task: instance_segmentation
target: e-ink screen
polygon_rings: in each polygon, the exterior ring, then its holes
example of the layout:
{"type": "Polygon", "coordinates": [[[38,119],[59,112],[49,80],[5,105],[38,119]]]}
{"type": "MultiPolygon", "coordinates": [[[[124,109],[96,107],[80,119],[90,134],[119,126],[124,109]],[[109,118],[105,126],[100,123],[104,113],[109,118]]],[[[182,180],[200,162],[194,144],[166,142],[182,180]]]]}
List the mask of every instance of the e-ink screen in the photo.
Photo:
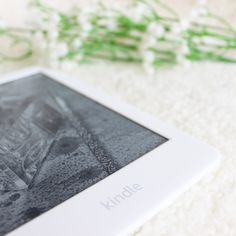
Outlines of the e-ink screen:
{"type": "Polygon", "coordinates": [[[4,235],[45,212],[117,171],[167,141],[165,137],[153,132],[115,112],[87,97],[41,74],[32,75],[15,81],[0,85],[0,236],[4,235]]]}

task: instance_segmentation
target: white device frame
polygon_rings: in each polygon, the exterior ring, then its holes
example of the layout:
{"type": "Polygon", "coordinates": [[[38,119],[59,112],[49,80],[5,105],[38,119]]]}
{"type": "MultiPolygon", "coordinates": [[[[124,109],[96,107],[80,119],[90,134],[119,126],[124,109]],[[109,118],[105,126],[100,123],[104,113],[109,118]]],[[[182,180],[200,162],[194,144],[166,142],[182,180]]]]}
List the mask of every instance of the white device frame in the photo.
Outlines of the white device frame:
{"type": "Polygon", "coordinates": [[[111,175],[38,217],[23,225],[10,233],[11,236],[31,236],[52,235],[63,236],[67,235],[74,236],[112,236],[125,235],[133,231],[169,203],[192,184],[200,179],[204,174],[215,166],[220,161],[220,155],[216,150],[186,134],[173,128],[157,119],[145,114],[126,104],[113,98],[107,96],[90,87],[78,79],[63,75],[51,70],[43,68],[29,68],[5,76],[1,76],[0,85],[8,82],[38,73],[42,73],[64,85],[92,99],[135,122],[169,139],[168,141],[111,175]],[[131,197],[127,198],[114,208],[109,210],[102,206],[101,202],[118,195],[127,186],[132,186],[135,184],[140,185],[142,189],[131,197]]]}

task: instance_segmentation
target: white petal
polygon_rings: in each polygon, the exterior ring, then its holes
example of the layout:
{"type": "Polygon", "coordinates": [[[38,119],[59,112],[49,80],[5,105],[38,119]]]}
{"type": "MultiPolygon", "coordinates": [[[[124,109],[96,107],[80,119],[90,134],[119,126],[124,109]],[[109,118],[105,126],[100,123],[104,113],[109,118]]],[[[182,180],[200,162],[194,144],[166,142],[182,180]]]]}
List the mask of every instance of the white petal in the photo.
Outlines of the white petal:
{"type": "Polygon", "coordinates": [[[59,34],[58,31],[54,30],[53,31],[49,31],[48,34],[48,36],[49,40],[53,40],[57,39],[59,34]]]}
{"type": "Polygon", "coordinates": [[[181,55],[177,55],[177,59],[176,57],[178,64],[179,62],[182,66],[183,65],[187,67],[191,65],[191,61],[190,61],[184,56],[180,54],[181,55]]]}
{"type": "Polygon", "coordinates": [[[1,18],[0,21],[0,30],[6,29],[6,25],[5,20],[4,22],[1,18]]]}
{"type": "Polygon", "coordinates": [[[210,45],[224,46],[228,45],[226,44],[228,43],[222,40],[211,37],[208,37],[206,36],[202,38],[203,43],[210,45]]]}
{"type": "Polygon", "coordinates": [[[189,54],[190,50],[188,46],[189,45],[184,44],[182,45],[181,45],[180,49],[180,53],[184,55],[185,55],[189,54]]]}
{"type": "Polygon", "coordinates": [[[152,47],[155,47],[157,44],[157,38],[151,35],[147,35],[147,36],[143,38],[142,43],[142,47],[145,49],[152,47]]]}
{"type": "Polygon", "coordinates": [[[176,23],[172,25],[174,26],[171,27],[171,33],[174,33],[172,34],[177,35],[181,33],[182,32],[182,28],[181,28],[180,24],[176,23]]]}
{"type": "Polygon", "coordinates": [[[151,64],[155,61],[156,56],[154,52],[150,50],[148,50],[144,52],[143,57],[144,61],[151,64]]]}
{"type": "Polygon", "coordinates": [[[152,34],[159,38],[163,36],[165,32],[165,31],[164,27],[160,24],[159,24],[156,22],[151,22],[148,26],[147,31],[151,34],[152,34]]]}
{"type": "Polygon", "coordinates": [[[54,13],[50,15],[50,21],[56,25],[60,22],[60,18],[59,14],[55,13],[54,13]]]}
{"type": "Polygon", "coordinates": [[[202,16],[206,16],[209,12],[208,11],[205,7],[200,7],[193,9],[191,12],[191,18],[194,20],[196,20],[202,16]]]}
{"type": "Polygon", "coordinates": [[[56,47],[56,51],[59,57],[65,56],[68,52],[68,47],[66,43],[59,43],[56,47]]]}
{"type": "Polygon", "coordinates": [[[74,48],[80,48],[82,45],[82,41],[78,38],[74,40],[72,44],[74,48]]]}
{"type": "Polygon", "coordinates": [[[192,42],[196,44],[200,44],[202,42],[201,38],[197,37],[193,37],[192,40],[192,42]]]}
{"type": "Polygon", "coordinates": [[[83,31],[88,32],[90,32],[91,31],[93,27],[91,26],[93,25],[87,22],[85,25],[85,23],[82,25],[81,26],[83,30],[83,31]]]}
{"type": "Polygon", "coordinates": [[[181,20],[180,23],[180,27],[182,31],[187,30],[190,26],[190,22],[187,20],[181,20]]]}
{"type": "Polygon", "coordinates": [[[78,54],[75,58],[76,63],[77,62],[81,62],[83,59],[83,55],[82,54],[78,54]]]}

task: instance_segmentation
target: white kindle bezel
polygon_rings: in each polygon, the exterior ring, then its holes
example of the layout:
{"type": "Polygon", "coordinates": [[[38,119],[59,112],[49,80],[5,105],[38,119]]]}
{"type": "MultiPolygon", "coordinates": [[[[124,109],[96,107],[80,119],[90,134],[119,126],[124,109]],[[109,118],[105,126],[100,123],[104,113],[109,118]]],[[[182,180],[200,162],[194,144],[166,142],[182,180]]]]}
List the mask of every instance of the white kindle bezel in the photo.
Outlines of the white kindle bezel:
{"type": "Polygon", "coordinates": [[[66,235],[75,236],[79,235],[84,236],[112,236],[125,235],[133,231],[156,213],[163,207],[170,203],[178,194],[182,192],[199,179],[219,162],[220,156],[216,150],[211,147],[176,129],[165,124],[161,121],[137,110],[131,106],[105,95],[76,78],[64,75],[48,69],[35,67],[19,71],[5,76],[1,76],[0,85],[18,79],[38,73],[42,73],[51,78],[111,109],[116,112],[145,127],[167,138],[168,141],[111,175],[38,217],[12,231],[9,235],[14,236],[30,236],[53,235],[62,236],[66,235]],[[108,201],[115,199],[119,199],[112,206],[106,205],[108,201]],[[127,188],[130,194],[123,194],[127,188]]]}

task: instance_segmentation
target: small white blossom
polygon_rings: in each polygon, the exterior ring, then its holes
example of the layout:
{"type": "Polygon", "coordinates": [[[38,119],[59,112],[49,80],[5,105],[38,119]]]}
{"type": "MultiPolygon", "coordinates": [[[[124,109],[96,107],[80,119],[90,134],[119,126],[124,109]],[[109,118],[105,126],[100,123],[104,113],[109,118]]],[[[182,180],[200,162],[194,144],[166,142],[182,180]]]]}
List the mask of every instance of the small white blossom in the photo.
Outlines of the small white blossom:
{"type": "Polygon", "coordinates": [[[125,15],[133,21],[137,23],[141,22],[144,16],[149,14],[150,13],[150,9],[148,9],[147,5],[143,4],[145,3],[139,2],[138,2],[135,7],[127,10],[126,8],[123,12],[124,16],[125,15]]]}
{"type": "Polygon", "coordinates": [[[184,55],[180,54],[176,56],[178,57],[176,59],[178,63],[184,66],[188,67],[192,64],[191,63],[184,55]]]}
{"type": "Polygon", "coordinates": [[[56,46],[56,52],[58,56],[58,57],[62,57],[66,55],[68,52],[69,51],[68,46],[66,43],[58,43],[56,46]]]}
{"type": "Polygon", "coordinates": [[[201,38],[200,37],[196,37],[196,36],[192,38],[192,42],[196,44],[201,44],[202,42],[201,38]]]}
{"type": "Polygon", "coordinates": [[[145,37],[147,38],[143,41],[144,45],[147,45],[147,47],[154,47],[157,43],[157,39],[154,37],[150,35],[151,36],[145,37]]]}
{"type": "Polygon", "coordinates": [[[141,38],[142,36],[142,32],[134,30],[131,30],[129,34],[130,34],[130,36],[141,38]]]}
{"type": "Polygon", "coordinates": [[[180,21],[180,27],[182,31],[183,31],[187,30],[190,26],[190,21],[189,21],[185,19],[184,19],[180,21]]]}
{"type": "Polygon", "coordinates": [[[170,30],[172,34],[177,35],[179,35],[182,31],[181,25],[178,23],[174,23],[171,28],[171,30],[170,30]]]}
{"type": "Polygon", "coordinates": [[[117,22],[113,21],[109,21],[107,25],[108,29],[112,31],[113,31],[117,30],[118,26],[117,22]]]}
{"type": "Polygon", "coordinates": [[[193,20],[197,20],[201,17],[207,16],[209,12],[208,11],[205,7],[200,7],[193,9],[191,12],[191,17],[193,20]]]}
{"type": "Polygon", "coordinates": [[[80,32],[80,35],[79,35],[82,40],[86,40],[88,37],[90,32],[86,31],[84,31],[80,32]]]}
{"type": "Polygon", "coordinates": [[[5,20],[4,22],[1,18],[0,20],[0,30],[2,30],[6,29],[6,25],[5,20]]]}
{"type": "Polygon", "coordinates": [[[115,18],[116,15],[115,12],[110,10],[111,11],[106,11],[104,15],[106,17],[112,19],[110,18],[115,18]]]}
{"type": "Polygon", "coordinates": [[[52,24],[57,25],[59,24],[60,20],[60,15],[57,13],[53,13],[51,14],[49,19],[52,24]]]}
{"type": "Polygon", "coordinates": [[[73,41],[72,45],[75,49],[76,47],[76,49],[81,47],[83,43],[82,42],[79,38],[77,38],[73,41]]]}
{"type": "Polygon", "coordinates": [[[137,23],[141,22],[143,18],[143,15],[141,15],[137,13],[132,9],[128,10],[130,11],[126,11],[125,10],[124,15],[134,22],[137,23]]]}
{"type": "Polygon", "coordinates": [[[160,24],[156,22],[151,22],[148,26],[147,30],[150,34],[154,35],[158,38],[164,37],[163,36],[165,32],[165,30],[163,26],[163,25],[160,24]]]}
{"type": "Polygon", "coordinates": [[[202,42],[205,44],[211,45],[222,46],[227,46],[227,42],[223,40],[218,39],[211,37],[204,36],[203,38],[202,36],[202,42]]]}
{"type": "Polygon", "coordinates": [[[81,26],[84,32],[88,32],[89,33],[92,29],[93,28],[91,23],[87,23],[82,25],[81,26]]]}
{"type": "Polygon", "coordinates": [[[180,48],[180,50],[179,50],[182,55],[188,55],[190,52],[190,50],[187,44],[182,44],[180,48]]]}
{"type": "Polygon", "coordinates": [[[77,55],[76,56],[74,59],[76,62],[81,62],[83,59],[83,55],[81,53],[77,55]]]}
{"type": "Polygon", "coordinates": [[[144,3],[140,2],[138,2],[135,9],[136,14],[140,16],[145,15],[148,11],[147,7],[144,3]]]}
{"type": "Polygon", "coordinates": [[[156,58],[156,56],[154,52],[150,50],[146,50],[143,54],[143,58],[144,62],[151,64],[153,64],[156,58]]]}
{"type": "Polygon", "coordinates": [[[82,13],[81,12],[77,18],[77,21],[80,25],[83,31],[85,32],[89,32],[91,31],[93,27],[90,21],[90,19],[88,15],[82,13]]]}
{"type": "Polygon", "coordinates": [[[111,18],[104,18],[100,20],[99,19],[99,23],[102,27],[103,26],[107,27],[110,31],[114,31],[117,30],[118,26],[117,21],[115,19],[111,18]]]}
{"type": "Polygon", "coordinates": [[[48,32],[48,36],[49,40],[54,41],[58,38],[59,34],[58,32],[59,31],[53,30],[48,32]]]}

